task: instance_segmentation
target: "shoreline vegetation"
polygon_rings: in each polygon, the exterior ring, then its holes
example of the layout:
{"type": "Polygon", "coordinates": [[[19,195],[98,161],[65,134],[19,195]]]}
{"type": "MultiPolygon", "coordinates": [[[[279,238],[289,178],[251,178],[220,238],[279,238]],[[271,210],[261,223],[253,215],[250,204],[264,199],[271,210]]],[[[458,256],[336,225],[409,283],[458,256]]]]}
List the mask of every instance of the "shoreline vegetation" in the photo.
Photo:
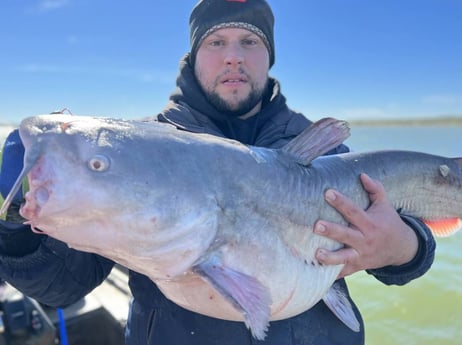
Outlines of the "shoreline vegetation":
{"type": "MultiPolygon", "coordinates": [[[[377,119],[372,118],[370,119],[362,118],[346,120],[351,126],[357,126],[355,127],[364,126],[462,126],[462,114],[458,115],[429,117],[411,118],[395,118],[385,119],[387,118],[377,119]]],[[[0,122],[0,127],[9,127],[14,128],[18,126],[18,124],[10,122],[0,122]]],[[[342,119],[339,115],[338,119],[342,119]]]]}

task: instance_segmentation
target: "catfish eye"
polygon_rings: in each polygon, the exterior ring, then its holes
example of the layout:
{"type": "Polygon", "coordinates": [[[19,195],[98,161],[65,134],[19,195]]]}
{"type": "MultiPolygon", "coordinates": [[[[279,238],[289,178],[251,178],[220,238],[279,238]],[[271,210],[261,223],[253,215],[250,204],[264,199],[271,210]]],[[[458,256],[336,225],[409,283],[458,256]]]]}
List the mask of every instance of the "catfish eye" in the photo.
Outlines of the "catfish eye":
{"type": "Polygon", "coordinates": [[[96,172],[103,172],[109,169],[110,165],[110,161],[109,160],[106,156],[102,155],[96,155],[88,161],[88,167],[92,170],[96,172]]]}

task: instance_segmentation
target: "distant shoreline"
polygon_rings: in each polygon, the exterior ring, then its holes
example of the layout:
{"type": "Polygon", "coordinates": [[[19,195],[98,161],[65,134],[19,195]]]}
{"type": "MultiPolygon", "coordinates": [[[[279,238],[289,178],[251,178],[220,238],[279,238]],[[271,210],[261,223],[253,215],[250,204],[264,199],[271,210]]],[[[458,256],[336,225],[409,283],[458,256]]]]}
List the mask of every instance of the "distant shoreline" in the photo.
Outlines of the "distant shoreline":
{"type": "Polygon", "coordinates": [[[346,120],[352,126],[417,126],[462,126],[462,115],[458,116],[454,116],[425,118],[417,118],[395,119],[366,119],[346,120]]]}

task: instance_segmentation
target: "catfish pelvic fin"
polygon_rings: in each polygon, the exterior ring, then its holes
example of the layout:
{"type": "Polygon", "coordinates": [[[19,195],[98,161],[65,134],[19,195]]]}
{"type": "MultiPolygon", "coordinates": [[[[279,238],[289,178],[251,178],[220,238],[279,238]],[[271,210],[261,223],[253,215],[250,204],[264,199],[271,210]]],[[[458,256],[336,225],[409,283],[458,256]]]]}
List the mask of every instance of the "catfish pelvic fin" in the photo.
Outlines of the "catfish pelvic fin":
{"type": "Polygon", "coordinates": [[[355,332],[360,332],[360,323],[357,318],[354,312],[351,304],[345,294],[335,282],[324,297],[323,300],[330,310],[348,327],[355,332]]]}
{"type": "Polygon", "coordinates": [[[211,283],[226,299],[232,303],[234,307],[242,313],[244,317],[246,326],[250,329],[252,334],[257,340],[264,340],[269,325],[271,298],[269,290],[264,286],[255,278],[246,274],[237,271],[223,265],[220,259],[215,256],[211,256],[206,260],[200,263],[194,267],[194,271],[200,275],[205,280],[211,283]]]}
{"type": "Polygon", "coordinates": [[[306,166],[313,160],[338,146],[346,139],[350,136],[350,130],[347,122],[331,118],[324,118],[311,125],[295,138],[285,145],[281,150],[290,156],[300,164],[306,166]]]}

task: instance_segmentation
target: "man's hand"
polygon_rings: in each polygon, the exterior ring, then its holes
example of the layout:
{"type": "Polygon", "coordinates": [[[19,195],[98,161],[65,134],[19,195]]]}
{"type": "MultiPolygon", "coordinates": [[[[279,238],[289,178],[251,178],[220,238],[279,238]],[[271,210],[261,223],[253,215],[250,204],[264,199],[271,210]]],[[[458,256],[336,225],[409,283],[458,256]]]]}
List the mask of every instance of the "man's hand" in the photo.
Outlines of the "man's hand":
{"type": "Polygon", "coordinates": [[[346,264],[339,274],[339,278],[347,276],[361,270],[379,268],[391,265],[400,265],[410,262],[416,255],[418,248],[418,239],[414,231],[402,221],[399,215],[388,200],[382,184],[378,181],[371,179],[367,174],[361,174],[361,181],[366,192],[368,192],[371,204],[366,211],[356,205],[349,199],[337,191],[331,190],[326,191],[325,197],[327,202],[339,212],[350,225],[346,226],[321,220],[315,224],[315,232],[319,234],[343,243],[345,247],[336,251],[330,251],[320,248],[315,255],[321,264],[346,264]]]}

